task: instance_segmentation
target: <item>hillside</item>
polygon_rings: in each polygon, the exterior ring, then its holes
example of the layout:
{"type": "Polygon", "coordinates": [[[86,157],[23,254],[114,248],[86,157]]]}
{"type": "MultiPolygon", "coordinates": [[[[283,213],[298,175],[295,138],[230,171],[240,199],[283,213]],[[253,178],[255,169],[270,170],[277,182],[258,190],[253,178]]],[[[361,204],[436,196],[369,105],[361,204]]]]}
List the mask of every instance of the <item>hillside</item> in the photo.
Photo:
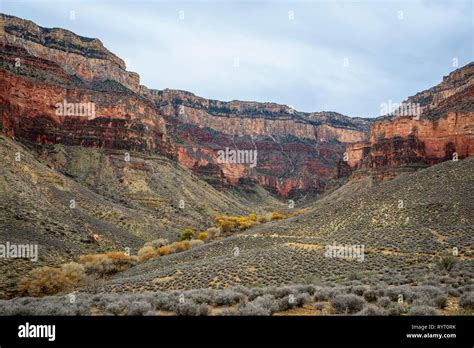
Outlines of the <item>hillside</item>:
{"type": "Polygon", "coordinates": [[[0,170],[0,218],[0,241],[14,243],[38,243],[40,260],[34,263],[20,259],[0,259],[0,264],[3,271],[0,275],[0,288],[7,293],[14,290],[19,279],[30,269],[44,265],[56,265],[76,258],[80,255],[130,248],[131,253],[135,253],[146,241],[161,238],[177,240],[179,231],[188,226],[205,229],[215,215],[224,213],[243,214],[261,212],[268,206],[274,207],[282,205],[265,191],[257,192],[219,191],[199,179],[186,168],[165,157],[132,153],[129,163],[125,161],[124,151],[112,151],[83,147],[59,145],[43,146],[38,153],[4,136],[0,136],[0,151],[3,164],[0,170]],[[180,209],[181,199],[184,205],[180,209]]]}
{"type": "Polygon", "coordinates": [[[470,158],[459,162],[447,162],[373,186],[365,179],[349,183],[317,202],[303,215],[286,220],[259,226],[225,239],[212,242],[198,249],[162,258],[133,268],[121,274],[104,286],[105,291],[184,289],[201,288],[220,288],[237,285],[252,286],[291,284],[313,279],[320,282],[348,279],[354,273],[361,279],[372,282],[385,281],[408,283],[417,282],[429,271],[438,257],[452,253],[454,247],[458,248],[462,266],[465,270],[473,268],[474,229],[472,212],[474,208],[474,200],[470,192],[474,178],[474,159],[470,158]],[[334,243],[347,245],[365,245],[365,255],[363,262],[324,257],[325,247],[334,243]],[[235,248],[239,248],[239,257],[232,254],[235,248]],[[401,199],[404,208],[398,208],[401,199]]]}

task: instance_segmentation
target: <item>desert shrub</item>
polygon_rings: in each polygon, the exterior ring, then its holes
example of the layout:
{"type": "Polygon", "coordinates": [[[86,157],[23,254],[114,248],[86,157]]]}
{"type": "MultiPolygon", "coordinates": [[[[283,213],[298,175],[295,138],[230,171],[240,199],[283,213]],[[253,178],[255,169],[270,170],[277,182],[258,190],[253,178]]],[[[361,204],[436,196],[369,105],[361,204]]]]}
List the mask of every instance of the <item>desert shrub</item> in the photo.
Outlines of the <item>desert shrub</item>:
{"type": "Polygon", "coordinates": [[[442,309],[443,309],[447,306],[448,300],[448,299],[446,295],[438,295],[433,301],[437,308],[442,309]]]}
{"type": "Polygon", "coordinates": [[[237,316],[239,315],[239,311],[237,309],[233,308],[225,308],[224,310],[217,314],[217,316],[237,316]]]}
{"type": "MultiPolygon", "coordinates": [[[[294,289],[289,286],[282,286],[284,287],[273,288],[272,291],[276,298],[281,298],[293,294],[294,290],[294,289]]],[[[270,289],[264,289],[268,291],[270,289]]]]}
{"type": "Polygon", "coordinates": [[[417,292],[416,296],[419,297],[426,297],[430,299],[434,299],[438,296],[443,294],[443,290],[435,286],[429,285],[423,285],[416,288],[416,292],[417,292]]]}
{"type": "Polygon", "coordinates": [[[178,303],[177,298],[172,299],[168,294],[160,292],[156,292],[158,293],[155,293],[153,298],[151,301],[154,305],[156,310],[157,309],[164,310],[173,312],[176,308],[177,304],[178,303]]]}
{"type": "Polygon", "coordinates": [[[182,316],[205,316],[209,314],[209,307],[208,305],[204,303],[198,304],[186,302],[185,303],[181,303],[176,306],[176,314],[182,316]]]}
{"type": "Polygon", "coordinates": [[[137,301],[132,302],[128,308],[128,315],[136,316],[140,316],[144,315],[152,310],[152,306],[149,302],[137,300],[137,301]]]}
{"type": "Polygon", "coordinates": [[[474,284],[468,284],[463,286],[458,289],[461,293],[465,293],[472,292],[474,291],[474,284]]]}
{"type": "Polygon", "coordinates": [[[193,240],[189,241],[189,244],[190,248],[194,248],[199,246],[204,245],[204,241],[199,239],[195,239],[197,240],[193,240]]]}
{"type": "Polygon", "coordinates": [[[347,278],[348,280],[353,281],[359,280],[363,279],[363,275],[359,272],[355,271],[352,271],[348,273],[347,278]]]}
{"type": "Polygon", "coordinates": [[[226,219],[221,225],[221,231],[224,232],[229,232],[233,231],[236,227],[236,223],[233,221],[226,219]]]}
{"type": "Polygon", "coordinates": [[[382,283],[384,284],[382,284],[378,286],[374,289],[376,291],[378,295],[378,297],[383,297],[385,293],[385,290],[386,284],[382,283]]]}
{"type": "Polygon", "coordinates": [[[452,284],[456,282],[456,280],[452,278],[448,275],[449,276],[444,276],[440,278],[440,283],[445,284],[447,285],[452,284]]]}
{"type": "Polygon", "coordinates": [[[321,311],[326,307],[324,303],[318,302],[316,304],[315,302],[314,308],[317,310],[321,311]]]}
{"type": "Polygon", "coordinates": [[[380,298],[377,301],[377,305],[384,308],[388,308],[391,304],[392,302],[390,298],[385,296],[380,298]]]}
{"type": "Polygon", "coordinates": [[[362,285],[359,285],[357,286],[352,287],[351,292],[356,295],[361,296],[362,296],[367,289],[368,288],[362,285]]]}
{"type": "Polygon", "coordinates": [[[45,301],[41,303],[38,303],[32,306],[24,306],[20,307],[20,313],[17,313],[17,315],[25,315],[24,311],[26,310],[31,311],[29,310],[37,310],[28,315],[45,315],[50,316],[55,315],[60,316],[71,315],[73,314],[72,307],[61,304],[56,301],[56,299],[52,298],[45,297],[45,301]]]}
{"type": "Polygon", "coordinates": [[[449,296],[456,297],[458,297],[462,294],[459,292],[460,291],[456,289],[451,286],[448,288],[448,292],[449,296]]]}
{"type": "Polygon", "coordinates": [[[239,230],[243,230],[242,231],[247,229],[253,226],[254,225],[250,222],[241,222],[243,223],[239,223],[238,226],[239,230]]]}
{"type": "Polygon", "coordinates": [[[159,248],[159,253],[162,257],[163,256],[170,254],[170,250],[169,246],[163,246],[159,248]]]}
{"type": "Polygon", "coordinates": [[[120,315],[124,310],[126,306],[123,302],[119,301],[120,302],[109,303],[106,305],[105,310],[108,313],[114,315],[120,315]]]}
{"type": "Polygon", "coordinates": [[[357,315],[366,316],[381,316],[386,315],[386,312],[382,309],[372,304],[367,304],[369,305],[365,306],[362,310],[357,313],[357,315]]]}
{"type": "Polygon", "coordinates": [[[247,217],[237,216],[215,216],[215,220],[217,227],[219,227],[221,232],[231,232],[237,230],[244,230],[249,228],[259,223],[258,218],[256,214],[251,214],[247,217]]]}
{"type": "Polygon", "coordinates": [[[297,216],[305,214],[307,212],[307,208],[302,208],[304,209],[295,209],[291,215],[293,216],[297,216]]]}
{"type": "MultiPolygon", "coordinates": [[[[311,301],[311,296],[307,293],[297,293],[295,294],[291,293],[281,299],[281,305],[286,309],[290,308],[299,307],[311,301]]],[[[293,289],[293,291],[295,290],[297,289],[293,289]]]]}
{"type": "Polygon", "coordinates": [[[237,285],[237,286],[232,287],[232,289],[229,289],[241,294],[246,297],[249,297],[252,291],[248,288],[241,285],[237,285]]]}
{"type": "Polygon", "coordinates": [[[185,240],[186,241],[176,242],[175,242],[170,245],[169,246],[170,253],[177,253],[185,251],[190,249],[190,245],[189,241],[185,240]]]}
{"type": "Polygon", "coordinates": [[[474,292],[467,292],[460,297],[459,302],[459,306],[464,309],[469,310],[474,310],[474,292]]]}
{"type": "Polygon", "coordinates": [[[327,301],[329,298],[329,290],[322,288],[317,288],[314,294],[315,301],[327,301]]]}
{"type": "Polygon", "coordinates": [[[179,250],[177,246],[178,244],[179,246],[179,242],[175,242],[167,246],[169,250],[169,254],[173,254],[179,252],[178,250],[179,250]]]}
{"type": "Polygon", "coordinates": [[[207,229],[206,232],[207,233],[209,238],[215,238],[219,236],[221,232],[221,229],[216,227],[211,227],[207,229]]]}
{"type": "Polygon", "coordinates": [[[138,252],[138,258],[139,262],[143,262],[148,260],[152,258],[157,255],[157,252],[155,248],[150,245],[145,245],[145,246],[141,248],[138,252]]]}
{"type": "Polygon", "coordinates": [[[366,303],[366,302],[362,297],[351,294],[345,294],[343,295],[338,295],[333,298],[330,301],[335,312],[335,313],[344,314],[355,313],[361,310],[366,303]]]}
{"type": "Polygon", "coordinates": [[[265,310],[269,310],[267,311],[271,314],[280,310],[280,306],[278,302],[275,298],[275,297],[269,294],[265,294],[256,298],[256,299],[251,302],[254,305],[258,308],[262,308],[265,310]]]}
{"type": "Polygon", "coordinates": [[[89,315],[91,307],[89,302],[78,296],[75,303],[73,304],[68,304],[69,307],[72,315],[80,316],[89,315]]]}
{"type": "Polygon", "coordinates": [[[106,254],[98,254],[82,255],[79,259],[79,263],[83,265],[85,269],[87,274],[94,274],[99,276],[103,276],[107,274],[112,274],[118,272],[123,271],[131,267],[137,263],[138,259],[136,256],[129,256],[122,252],[110,252],[106,254]]]}
{"type": "Polygon", "coordinates": [[[287,217],[287,216],[278,212],[272,212],[271,215],[271,220],[277,220],[286,219],[287,217]]]}
{"type": "Polygon", "coordinates": [[[231,306],[239,303],[243,303],[245,301],[245,297],[244,294],[235,291],[230,289],[226,289],[226,290],[219,291],[215,293],[212,299],[212,303],[216,306],[231,306]]]}
{"type": "Polygon", "coordinates": [[[408,311],[408,307],[406,303],[401,304],[397,302],[389,304],[391,305],[387,307],[387,314],[390,316],[400,316],[406,314],[408,311]]]}
{"type": "Polygon", "coordinates": [[[289,303],[294,307],[300,307],[307,303],[311,301],[311,296],[307,293],[301,293],[296,295],[294,300],[293,303],[289,303]]]}
{"type": "Polygon", "coordinates": [[[12,302],[13,301],[1,300],[0,301],[0,315],[3,316],[8,316],[15,315],[15,311],[16,307],[12,302]]]}
{"type": "Polygon", "coordinates": [[[237,221],[238,217],[228,216],[216,216],[215,219],[216,225],[221,228],[220,229],[223,233],[230,232],[236,229],[238,225],[237,221]]]}
{"type": "Polygon", "coordinates": [[[433,306],[434,304],[433,298],[432,300],[429,296],[425,295],[424,295],[417,297],[412,303],[413,306],[433,306]]]}
{"type": "Polygon", "coordinates": [[[84,283],[86,279],[85,268],[81,265],[75,262],[70,262],[65,264],[61,265],[61,271],[72,283],[76,285],[80,285],[84,283]]]}
{"type": "Polygon", "coordinates": [[[34,269],[25,278],[21,279],[18,285],[18,290],[21,295],[38,296],[52,295],[64,291],[69,290],[76,286],[80,285],[85,281],[86,277],[84,267],[76,263],[71,262],[67,264],[62,265],[61,268],[45,267],[34,269]]]}
{"type": "Polygon", "coordinates": [[[438,267],[441,271],[445,273],[449,273],[453,268],[455,265],[457,261],[456,257],[455,257],[452,255],[441,256],[440,258],[437,262],[438,267]]]}
{"type": "Polygon", "coordinates": [[[363,296],[367,302],[376,302],[378,298],[378,292],[374,290],[370,289],[367,289],[363,294],[363,296]]]}
{"type": "Polygon", "coordinates": [[[341,287],[333,287],[335,288],[330,288],[326,290],[328,292],[329,296],[329,298],[332,298],[343,293],[343,288],[341,287]]]}
{"type": "Polygon", "coordinates": [[[238,307],[238,314],[244,316],[269,316],[270,314],[270,310],[266,308],[261,307],[256,304],[252,302],[243,305],[238,307]]]}
{"type": "Polygon", "coordinates": [[[410,302],[419,295],[415,293],[409,288],[405,286],[398,286],[396,287],[392,287],[385,290],[384,294],[388,297],[393,301],[397,301],[400,295],[404,296],[403,297],[403,301],[407,301],[410,302]]]}
{"type": "Polygon", "coordinates": [[[225,217],[224,217],[220,215],[216,215],[214,218],[214,220],[217,226],[221,226],[224,221],[225,221],[225,217]]]}
{"type": "Polygon", "coordinates": [[[168,240],[164,238],[159,238],[161,239],[158,239],[148,242],[145,243],[144,246],[150,246],[154,248],[159,248],[162,246],[169,244],[169,242],[168,240]]]}
{"type": "Polygon", "coordinates": [[[130,256],[126,254],[123,252],[109,252],[105,255],[112,261],[113,269],[113,273],[123,271],[137,264],[138,258],[135,256],[130,256]]]}
{"type": "Polygon", "coordinates": [[[191,299],[194,303],[199,303],[197,304],[204,303],[209,304],[212,302],[213,296],[213,291],[208,289],[195,289],[186,292],[186,297],[191,299]]]}
{"type": "Polygon", "coordinates": [[[428,306],[412,306],[409,311],[408,313],[409,315],[418,316],[431,316],[438,315],[438,313],[435,308],[428,306]]]}
{"type": "Polygon", "coordinates": [[[298,284],[292,286],[293,290],[293,292],[298,293],[307,293],[310,295],[314,295],[315,293],[315,292],[320,288],[312,284],[298,284]]]}
{"type": "Polygon", "coordinates": [[[203,241],[207,239],[208,239],[208,233],[204,232],[200,232],[197,238],[198,239],[203,241]]]}
{"type": "Polygon", "coordinates": [[[196,233],[197,232],[192,229],[188,227],[187,227],[182,230],[183,231],[179,234],[179,238],[181,241],[190,240],[195,236],[196,233]]]}

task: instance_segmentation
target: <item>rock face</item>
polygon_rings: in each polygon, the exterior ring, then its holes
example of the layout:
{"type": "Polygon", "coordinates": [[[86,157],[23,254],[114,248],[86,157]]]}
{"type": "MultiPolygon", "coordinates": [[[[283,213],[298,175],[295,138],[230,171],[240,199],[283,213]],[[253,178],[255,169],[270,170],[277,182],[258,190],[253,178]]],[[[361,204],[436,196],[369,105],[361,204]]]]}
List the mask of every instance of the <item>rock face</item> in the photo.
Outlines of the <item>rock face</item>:
{"type": "Polygon", "coordinates": [[[352,118],[335,113],[323,112],[310,114],[297,111],[281,104],[236,101],[226,102],[205,99],[188,92],[168,89],[162,91],[146,89],[141,94],[153,100],[167,121],[169,135],[175,139],[180,139],[176,144],[181,162],[199,174],[204,173],[212,181],[219,181],[223,184],[240,185],[250,182],[254,182],[281,196],[292,197],[307,191],[322,192],[327,181],[337,175],[337,161],[342,158],[346,144],[367,139],[369,121],[358,118],[352,118]],[[257,152],[256,166],[251,166],[247,163],[223,163],[219,161],[218,152],[227,149],[257,152]]]}
{"type": "Polygon", "coordinates": [[[276,194],[287,197],[297,195],[306,190],[323,191],[326,182],[337,174],[337,162],[341,159],[347,143],[366,140],[369,126],[369,120],[353,118],[330,112],[302,113],[280,104],[236,101],[226,102],[201,98],[189,92],[174,90],[158,91],[139,85],[139,75],[126,71],[124,62],[105,48],[99,40],[82,37],[66,30],[42,28],[30,21],[2,14],[0,18],[2,31],[1,96],[2,100],[1,119],[2,132],[23,141],[36,144],[61,144],[164,154],[177,160],[214,185],[220,187],[231,185],[248,188],[260,184],[276,194]],[[94,105],[94,115],[57,114],[62,103],[65,111],[70,105],[94,105]],[[255,153],[254,163],[219,157],[221,151],[233,151],[247,155],[255,153]]]}
{"type": "Polygon", "coordinates": [[[205,99],[184,91],[167,89],[162,91],[153,90],[142,93],[154,100],[164,115],[178,118],[181,122],[194,124],[202,128],[209,128],[224,134],[237,136],[248,135],[259,136],[257,135],[293,136],[304,139],[315,140],[319,142],[337,141],[346,143],[363,140],[367,138],[368,121],[360,118],[352,118],[335,113],[325,112],[309,114],[297,111],[285,105],[273,103],[264,103],[240,101],[225,102],[205,99]]]}
{"type": "Polygon", "coordinates": [[[69,74],[77,76],[87,82],[108,80],[115,81],[135,92],[139,92],[139,75],[135,73],[126,71],[125,62],[106,49],[100,40],[82,37],[64,29],[54,28],[50,29],[41,27],[30,21],[11,16],[0,14],[0,28],[2,28],[1,43],[23,48],[31,55],[57,63],[61,67],[69,74]]]}
{"type": "Polygon", "coordinates": [[[159,116],[151,102],[135,95],[121,85],[114,89],[114,84],[89,84],[70,75],[55,63],[29,54],[25,49],[8,45],[0,45],[2,62],[0,68],[1,83],[0,87],[2,107],[0,111],[0,127],[3,133],[30,143],[47,144],[57,143],[114,149],[128,149],[133,151],[163,153],[172,156],[171,146],[164,134],[165,130],[164,119],[159,116]],[[67,108],[59,108],[65,104],[75,106],[91,106],[90,113],[66,115],[67,108]],[[19,66],[14,65],[18,58],[21,62],[19,66]]]}
{"type": "Polygon", "coordinates": [[[416,169],[448,160],[465,158],[474,153],[474,62],[453,72],[444,78],[441,84],[410,97],[403,103],[419,104],[421,113],[420,117],[405,115],[380,117],[371,126],[369,141],[350,144],[347,148],[348,159],[347,164],[353,169],[361,169],[376,175],[381,179],[393,177],[400,170],[404,171],[409,168],[416,169]]]}
{"type": "Polygon", "coordinates": [[[347,175],[356,169],[375,170],[382,177],[393,177],[397,172],[392,169],[407,165],[424,166],[451,158],[455,151],[460,159],[473,153],[473,64],[453,72],[439,85],[409,98],[407,102],[419,104],[422,112],[419,120],[407,116],[379,118],[372,126],[370,120],[345,116],[334,112],[303,113],[281,104],[238,101],[226,102],[202,98],[186,91],[174,90],[153,90],[139,84],[139,75],[127,71],[123,61],[105,48],[99,40],[82,37],[66,30],[41,28],[32,22],[1,14],[0,111],[0,132],[30,144],[59,144],[134,151],[146,154],[161,154],[176,160],[216,187],[235,186],[250,190],[257,184],[282,197],[295,197],[310,192],[321,193],[332,178],[347,175]]]}

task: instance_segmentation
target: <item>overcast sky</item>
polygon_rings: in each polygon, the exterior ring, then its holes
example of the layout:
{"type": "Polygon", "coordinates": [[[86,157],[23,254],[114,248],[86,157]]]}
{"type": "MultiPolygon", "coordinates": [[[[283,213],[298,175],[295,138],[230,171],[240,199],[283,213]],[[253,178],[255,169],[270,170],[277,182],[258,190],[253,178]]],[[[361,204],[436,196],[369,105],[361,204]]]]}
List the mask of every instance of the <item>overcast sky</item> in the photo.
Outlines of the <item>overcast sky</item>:
{"type": "Polygon", "coordinates": [[[469,0],[433,1],[269,1],[127,1],[88,1],[0,0],[0,12],[29,19],[44,27],[63,27],[83,36],[99,38],[107,48],[126,61],[129,69],[140,74],[142,84],[155,89],[173,88],[186,90],[207,98],[223,100],[247,100],[276,102],[289,105],[300,111],[335,111],[352,116],[371,117],[380,115],[381,103],[399,102],[409,96],[440,82],[443,76],[456,69],[456,59],[460,67],[474,60],[473,23],[473,2],[469,0]],[[71,11],[75,11],[75,18],[71,19],[71,11]]]}

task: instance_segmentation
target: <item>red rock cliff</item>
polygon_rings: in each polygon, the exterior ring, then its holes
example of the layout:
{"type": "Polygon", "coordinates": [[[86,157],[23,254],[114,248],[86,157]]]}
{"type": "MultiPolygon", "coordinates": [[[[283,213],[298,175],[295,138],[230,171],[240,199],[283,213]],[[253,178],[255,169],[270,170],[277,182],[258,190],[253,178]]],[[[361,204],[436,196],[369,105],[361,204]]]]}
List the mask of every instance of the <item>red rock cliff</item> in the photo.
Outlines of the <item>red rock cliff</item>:
{"type": "Polygon", "coordinates": [[[82,37],[67,30],[56,28],[49,29],[38,26],[34,22],[7,15],[0,14],[0,28],[2,32],[0,36],[0,42],[18,47],[24,48],[30,55],[48,60],[56,63],[69,74],[75,74],[80,78],[89,82],[110,80],[115,81],[135,92],[139,91],[140,87],[138,74],[126,71],[125,62],[106,49],[100,40],[82,37]]]}
{"type": "Polygon", "coordinates": [[[318,193],[323,190],[326,182],[337,174],[337,166],[348,143],[366,140],[370,122],[364,119],[352,118],[332,112],[302,113],[280,104],[237,101],[226,102],[206,99],[184,91],[170,90],[158,91],[139,85],[139,75],[126,71],[123,61],[105,48],[99,40],[82,37],[66,30],[41,28],[32,22],[5,15],[0,15],[2,34],[0,41],[2,60],[0,66],[2,82],[0,86],[2,107],[0,111],[1,131],[24,142],[43,144],[62,143],[66,144],[159,153],[174,157],[208,181],[217,186],[232,185],[247,187],[258,184],[281,196],[293,196],[313,190],[318,193]],[[256,164],[222,162],[217,153],[226,149],[234,149],[240,151],[257,151],[256,164]],[[57,105],[64,102],[78,104],[93,103],[95,115],[86,117],[57,114],[57,105]]]}
{"type": "Polygon", "coordinates": [[[286,197],[312,190],[319,192],[323,190],[326,182],[337,174],[337,162],[343,155],[345,144],[367,139],[369,124],[367,120],[349,117],[335,113],[323,112],[310,114],[297,111],[281,104],[237,101],[226,102],[205,99],[188,92],[177,90],[142,90],[142,95],[154,100],[157,106],[168,121],[168,133],[181,140],[176,146],[181,147],[180,156],[182,163],[199,173],[204,172],[226,183],[236,185],[247,179],[262,185],[271,191],[286,197]],[[234,164],[218,163],[216,153],[228,147],[243,150],[258,150],[258,160],[255,168],[251,168],[246,164],[234,164]],[[219,169],[212,175],[208,168],[216,164],[219,169]]]}
{"type": "Polygon", "coordinates": [[[414,169],[452,159],[455,152],[460,160],[474,153],[474,62],[456,71],[443,78],[443,82],[436,86],[407,99],[406,103],[416,103],[420,105],[421,113],[420,117],[409,116],[381,117],[374,122],[371,127],[369,141],[352,144],[347,147],[348,165],[355,169],[376,169],[371,172],[385,173],[390,169],[391,175],[380,174],[380,178],[396,176],[396,169],[413,165],[414,169]]]}

